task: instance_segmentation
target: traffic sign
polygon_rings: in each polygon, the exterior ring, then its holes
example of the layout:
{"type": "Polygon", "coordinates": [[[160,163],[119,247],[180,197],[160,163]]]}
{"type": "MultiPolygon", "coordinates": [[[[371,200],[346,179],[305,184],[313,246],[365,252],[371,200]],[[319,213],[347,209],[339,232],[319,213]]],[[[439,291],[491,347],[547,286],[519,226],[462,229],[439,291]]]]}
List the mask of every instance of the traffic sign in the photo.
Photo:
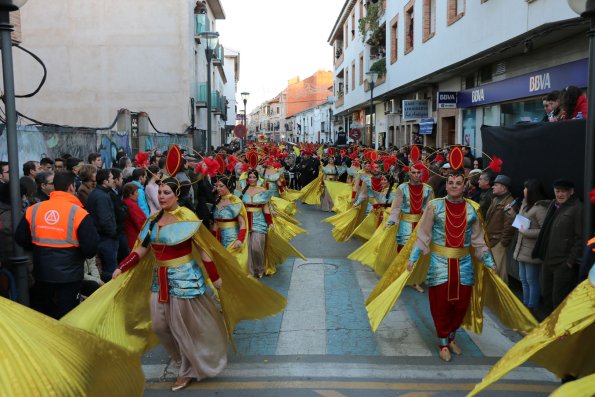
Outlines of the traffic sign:
{"type": "Polygon", "coordinates": [[[234,126],[234,135],[237,137],[242,139],[246,137],[247,132],[247,128],[243,125],[241,124],[234,126]]]}
{"type": "Polygon", "coordinates": [[[351,128],[349,134],[350,138],[354,140],[355,141],[359,140],[361,137],[362,136],[361,131],[359,128],[351,128]]]}

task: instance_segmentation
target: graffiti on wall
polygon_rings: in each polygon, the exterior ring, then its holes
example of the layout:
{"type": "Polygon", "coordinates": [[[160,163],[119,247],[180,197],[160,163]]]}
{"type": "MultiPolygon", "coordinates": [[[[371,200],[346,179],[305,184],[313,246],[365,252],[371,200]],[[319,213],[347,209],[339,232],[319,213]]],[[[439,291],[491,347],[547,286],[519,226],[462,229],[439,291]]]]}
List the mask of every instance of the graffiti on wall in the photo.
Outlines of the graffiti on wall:
{"type": "Polygon", "coordinates": [[[109,132],[102,132],[97,134],[97,147],[102,159],[103,163],[111,167],[117,166],[117,162],[116,160],[118,152],[125,152],[127,157],[132,158],[132,151],[130,143],[130,138],[128,132],[121,132],[111,131],[109,132]]]}
{"type": "Polygon", "coordinates": [[[146,151],[155,150],[153,149],[166,150],[172,144],[177,144],[185,148],[192,147],[192,138],[188,135],[154,134],[156,135],[150,135],[144,136],[144,150],[146,151]]]}

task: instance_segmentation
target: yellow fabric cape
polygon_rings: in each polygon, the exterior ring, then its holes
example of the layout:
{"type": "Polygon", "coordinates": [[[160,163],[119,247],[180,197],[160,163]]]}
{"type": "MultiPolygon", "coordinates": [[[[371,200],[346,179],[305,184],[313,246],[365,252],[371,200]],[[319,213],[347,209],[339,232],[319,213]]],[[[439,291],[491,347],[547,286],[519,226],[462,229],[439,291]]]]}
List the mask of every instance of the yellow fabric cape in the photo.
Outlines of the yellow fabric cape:
{"type": "Polygon", "coordinates": [[[296,190],[287,188],[283,193],[279,194],[286,200],[293,202],[297,200],[301,199],[302,193],[303,192],[296,190]]]}
{"type": "Polygon", "coordinates": [[[375,231],[371,238],[347,257],[350,259],[355,260],[371,268],[380,276],[382,276],[390,264],[398,255],[396,239],[397,225],[390,225],[385,229],[387,218],[386,216],[382,223],[375,231]]]}
{"type": "MultiPolygon", "coordinates": [[[[146,351],[158,343],[158,338],[151,330],[150,307],[150,290],[154,268],[154,256],[150,250],[137,265],[117,278],[105,284],[80,305],[59,321],[83,329],[139,354],[146,351]]],[[[283,310],[287,303],[285,298],[241,270],[237,261],[202,224],[193,238],[193,242],[204,250],[215,263],[223,285],[218,292],[230,341],[233,346],[233,329],[238,322],[244,320],[254,320],[274,315],[283,310]]],[[[174,215],[180,221],[198,221],[197,215],[185,208],[174,215]]],[[[202,264],[198,251],[194,247],[193,256],[197,263],[202,264]]],[[[203,271],[204,276],[208,279],[208,273],[203,271]]]]}
{"type": "MultiPolygon", "coordinates": [[[[515,345],[494,365],[483,379],[467,396],[473,396],[480,392],[529,359],[560,377],[567,375],[573,375],[579,377],[590,375],[595,372],[595,361],[592,356],[595,349],[595,288],[590,284],[589,280],[585,280],[575,288],[563,302],[556,308],[553,313],[515,345]]],[[[583,394],[591,396],[595,388],[595,380],[592,375],[585,383],[591,385],[590,394],[583,394]]],[[[576,396],[581,395],[572,393],[559,395],[576,396]]]]}
{"type": "Polygon", "coordinates": [[[578,380],[566,383],[554,391],[549,397],[566,397],[570,396],[575,397],[592,397],[595,389],[595,373],[578,380]]]}
{"type": "Polygon", "coordinates": [[[337,214],[322,220],[322,222],[331,223],[334,227],[331,233],[337,242],[344,242],[349,240],[353,232],[363,217],[364,216],[367,202],[365,201],[360,205],[352,208],[342,213],[337,214]]]}
{"type": "Polygon", "coordinates": [[[380,215],[380,211],[383,211],[385,209],[372,209],[364,219],[354,230],[351,237],[357,237],[365,241],[369,240],[378,228],[378,222],[380,215]]]}
{"type": "Polygon", "coordinates": [[[274,215],[273,216],[276,232],[286,240],[289,241],[298,235],[303,233],[307,233],[306,230],[296,225],[294,222],[298,222],[292,218],[288,220],[284,214],[281,212],[274,215]]]}
{"type": "Polygon", "coordinates": [[[272,195],[270,202],[275,212],[282,212],[290,216],[294,216],[297,211],[297,207],[294,202],[281,198],[272,195]]]}
{"type": "Polygon", "coordinates": [[[0,297],[0,313],[2,313],[0,324],[0,396],[48,396],[73,397],[88,396],[93,397],[114,396],[119,397],[142,396],[144,387],[144,375],[141,368],[140,355],[85,331],[60,322],[26,307],[0,297]]]}
{"type": "Polygon", "coordinates": [[[313,205],[320,205],[320,201],[322,193],[322,184],[324,175],[322,171],[320,170],[317,178],[305,186],[301,190],[301,196],[300,198],[303,203],[313,205]]]}
{"type": "MultiPolygon", "coordinates": [[[[236,259],[239,265],[239,268],[244,271],[245,274],[249,274],[248,263],[249,250],[248,249],[248,238],[246,237],[239,248],[235,249],[233,247],[235,241],[231,242],[226,248],[236,259]]],[[[241,199],[233,194],[229,194],[227,198],[230,200],[231,204],[242,204],[241,209],[239,215],[243,219],[248,234],[249,230],[249,225],[247,213],[246,209],[241,199]]]]}
{"type": "MultiPolygon", "coordinates": [[[[538,324],[525,306],[521,303],[502,280],[481,261],[476,260],[471,249],[475,278],[471,300],[462,326],[466,329],[478,334],[482,332],[483,324],[483,307],[487,306],[494,311],[505,326],[518,331],[528,333],[538,324]]],[[[394,305],[406,285],[423,282],[429,266],[430,254],[422,255],[411,272],[406,271],[409,256],[417,239],[417,227],[400,253],[390,265],[366,301],[366,308],[372,329],[374,333],[384,318],[394,305]]],[[[476,208],[478,206],[473,202],[466,200],[476,208]]]]}
{"type": "Polygon", "coordinates": [[[338,213],[343,212],[347,210],[351,207],[351,197],[352,185],[343,182],[333,181],[323,181],[326,187],[333,202],[333,211],[338,213]]]}

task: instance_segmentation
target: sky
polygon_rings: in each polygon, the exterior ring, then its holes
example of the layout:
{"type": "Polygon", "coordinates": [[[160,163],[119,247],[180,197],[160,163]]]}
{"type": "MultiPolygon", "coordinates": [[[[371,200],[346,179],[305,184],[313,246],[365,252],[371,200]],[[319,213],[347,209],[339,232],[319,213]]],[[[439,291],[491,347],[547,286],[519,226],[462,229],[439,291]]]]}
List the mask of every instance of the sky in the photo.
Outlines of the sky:
{"type": "Polygon", "coordinates": [[[243,110],[240,92],[250,92],[247,104],[248,113],[263,102],[272,98],[286,88],[288,80],[296,76],[303,80],[318,70],[332,70],[333,52],[327,40],[346,0],[220,0],[226,15],[226,20],[216,20],[216,27],[220,35],[220,42],[223,46],[240,52],[240,76],[236,97],[238,104],[238,110],[243,110]]]}

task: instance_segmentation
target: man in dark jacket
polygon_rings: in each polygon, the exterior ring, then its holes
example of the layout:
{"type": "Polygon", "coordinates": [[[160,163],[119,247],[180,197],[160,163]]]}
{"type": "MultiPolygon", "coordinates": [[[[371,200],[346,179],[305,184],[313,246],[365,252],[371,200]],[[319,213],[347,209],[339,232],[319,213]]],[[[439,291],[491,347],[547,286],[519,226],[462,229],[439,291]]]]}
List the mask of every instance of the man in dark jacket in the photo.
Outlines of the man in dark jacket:
{"type": "Polygon", "coordinates": [[[58,319],[74,308],[78,303],[78,296],[84,276],[84,258],[91,258],[95,255],[99,239],[92,219],[75,195],[75,176],[69,172],[58,172],[54,178],[55,191],[50,193],[50,199],[28,208],[26,214],[18,225],[15,235],[16,242],[25,248],[33,251],[35,285],[31,289],[31,306],[36,310],[58,319]]]}
{"type": "Polygon", "coordinates": [[[119,243],[119,239],[117,231],[117,222],[112,195],[112,190],[115,185],[113,175],[110,169],[102,169],[97,171],[96,180],[97,186],[89,195],[87,203],[87,208],[94,222],[100,237],[98,249],[98,255],[101,261],[102,267],[101,279],[105,282],[111,280],[111,276],[117,265],[117,255],[119,243]]]}
{"type": "Polygon", "coordinates": [[[54,191],[54,182],[53,184],[54,175],[52,172],[44,171],[38,173],[35,178],[37,186],[37,191],[35,195],[36,201],[37,202],[45,201],[49,199],[49,196],[52,191],[54,191]]]}
{"type": "Polygon", "coordinates": [[[300,183],[302,188],[314,180],[318,175],[319,167],[319,163],[317,159],[312,158],[312,154],[309,150],[305,150],[302,152],[302,156],[301,160],[297,166],[298,171],[300,174],[300,183]]]}
{"type": "Polygon", "coordinates": [[[578,262],[583,250],[582,237],[582,206],[580,200],[574,194],[574,182],[564,179],[554,181],[555,200],[550,204],[533,253],[533,257],[537,257],[543,260],[541,275],[542,293],[547,314],[551,313],[566,297],[573,289],[577,283],[578,269],[578,262]]]}

